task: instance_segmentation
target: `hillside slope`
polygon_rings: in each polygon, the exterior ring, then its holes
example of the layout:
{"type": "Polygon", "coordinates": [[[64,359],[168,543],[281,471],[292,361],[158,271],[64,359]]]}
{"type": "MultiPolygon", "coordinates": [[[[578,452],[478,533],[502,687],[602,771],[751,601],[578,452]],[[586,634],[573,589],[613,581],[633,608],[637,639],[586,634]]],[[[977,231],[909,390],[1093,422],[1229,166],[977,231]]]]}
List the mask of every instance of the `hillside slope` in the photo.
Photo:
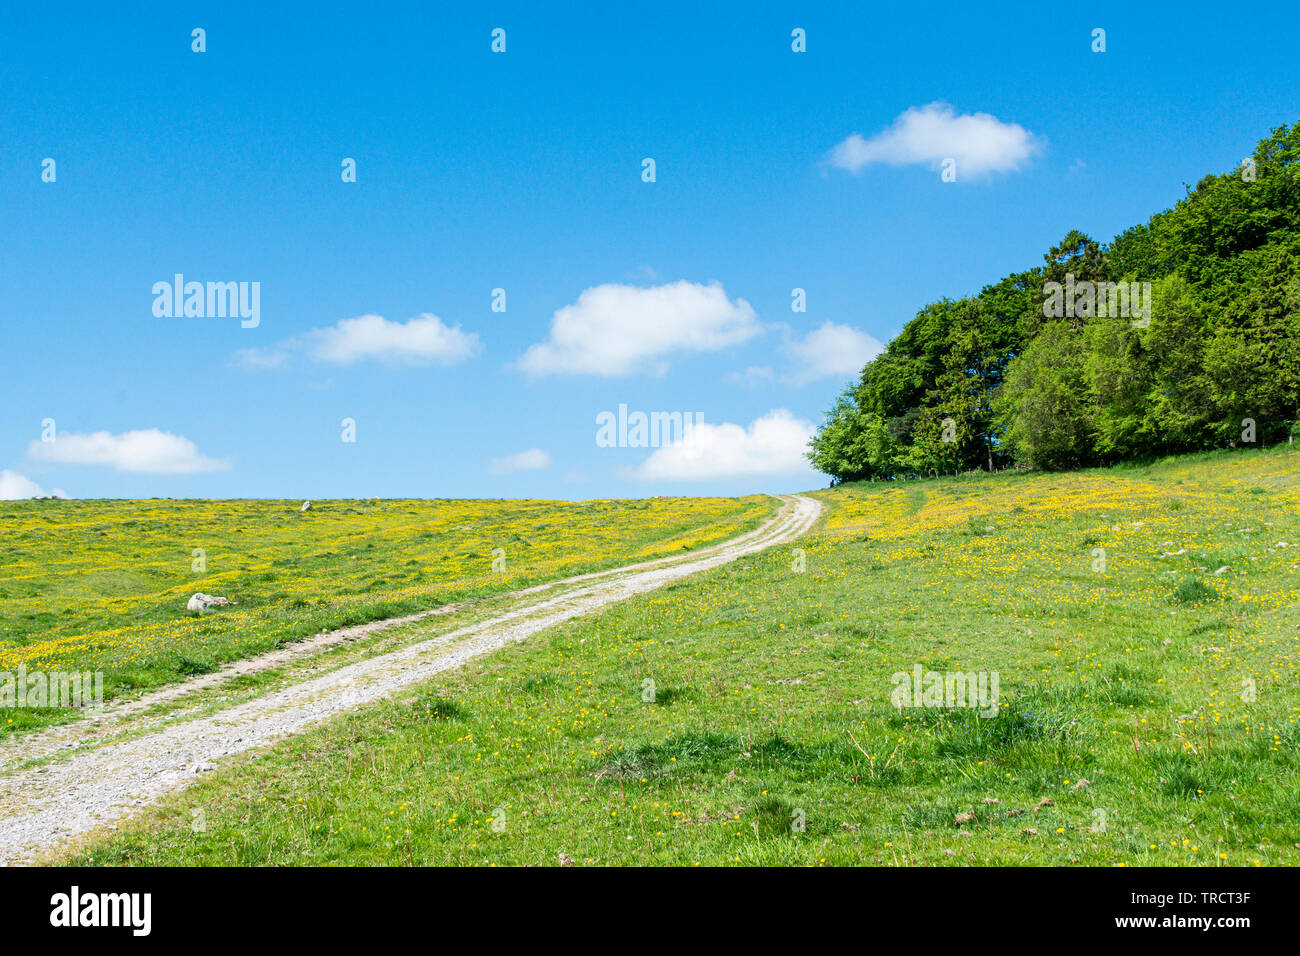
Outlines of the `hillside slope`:
{"type": "Polygon", "coordinates": [[[845,486],[816,494],[829,509],[821,530],[788,548],[774,549],[558,627],[434,680],[402,699],[351,714],[212,777],[73,857],[79,863],[845,864],[1297,865],[1300,854],[1300,456],[1285,450],[1180,457],[1142,468],[845,486]],[[916,669],[998,675],[997,716],[982,718],[971,708],[896,706],[897,680],[916,669]]]}

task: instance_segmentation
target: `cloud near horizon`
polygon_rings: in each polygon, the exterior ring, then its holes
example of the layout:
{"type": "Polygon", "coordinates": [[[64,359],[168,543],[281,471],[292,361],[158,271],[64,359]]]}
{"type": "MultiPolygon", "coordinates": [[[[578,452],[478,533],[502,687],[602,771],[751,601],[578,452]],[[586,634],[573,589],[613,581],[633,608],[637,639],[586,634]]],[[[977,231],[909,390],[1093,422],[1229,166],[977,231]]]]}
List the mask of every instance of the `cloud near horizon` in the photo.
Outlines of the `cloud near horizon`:
{"type": "Polygon", "coordinates": [[[1043,148],[1044,140],[1017,124],[1005,122],[988,113],[958,114],[952,106],[942,102],[935,102],[921,107],[911,107],[894,120],[892,125],[868,140],[855,132],[833,148],[826,157],[830,165],[855,173],[870,165],[880,163],[896,166],[921,164],[936,168],[947,158],[955,159],[958,178],[979,177],[988,173],[1014,171],[1043,148]]]}
{"type": "Polygon", "coordinates": [[[477,333],[463,331],[460,326],[448,326],[435,314],[423,313],[404,322],[391,321],[374,314],[344,319],[331,326],[316,329],[267,347],[242,349],[235,353],[232,363],[246,370],[274,369],[286,366],[295,355],[304,355],[314,361],[338,365],[349,365],[369,359],[398,364],[430,364],[451,365],[469,358],[478,353],[481,346],[477,333]]]}
{"type": "Polygon", "coordinates": [[[181,436],[163,432],[157,429],[127,431],[117,435],[102,430],[88,435],[60,432],[54,441],[33,440],[28,446],[27,456],[30,460],[54,464],[107,466],[121,472],[162,475],[177,475],[229,470],[231,466],[228,461],[209,458],[201,454],[194,442],[181,436]]]}
{"type": "Polygon", "coordinates": [[[501,475],[520,471],[541,470],[550,467],[552,463],[550,455],[546,452],[537,448],[534,448],[512,455],[494,459],[489,463],[488,470],[490,474],[501,475]]]}
{"type": "Polygon", "coordinates": [[[67,493],[60,489],[53,489],[47,492],[36,483],[20,473],[6,469],[0,471],[0,500],[17,500],[38,497],[45,497],[51,495],[57,498],[68,498],[67,493]]]}
{"type": "Polygon", "coordinates": [[[636,371],[650,371],[660,375],[667,367],[667,358],[673,354],[714,351],[743,342],[763,332],[752,306],[744,299],[729,300],[721,283],[700,284],[682,280],[672,283],[648,287],[608,283],[583,290],[577,301],[554,312],[548,338],[529,347],[513,366],[534,376],[553,374],[579,374],[609,377],[636,371]]]}
{"type": "Polygon", "coordinates": [[[631,473],[632,478],[649,481],[684,481],[792,475],[813,470],[805,457],[808,443],[815,431],[815,425],[783,408],[772,410],[745,427],[732,423],[696,425],[680,439],[656,451],[631,473]]]}

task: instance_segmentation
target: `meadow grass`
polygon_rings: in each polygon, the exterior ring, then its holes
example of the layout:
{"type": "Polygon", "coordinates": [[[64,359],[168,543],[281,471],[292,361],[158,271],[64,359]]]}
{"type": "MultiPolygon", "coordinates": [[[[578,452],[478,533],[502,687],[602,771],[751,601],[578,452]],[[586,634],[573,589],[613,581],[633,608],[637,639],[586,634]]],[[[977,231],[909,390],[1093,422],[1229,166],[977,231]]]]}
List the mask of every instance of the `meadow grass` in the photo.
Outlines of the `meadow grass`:
{"type": "Polygon", "coordinates": [[[1058,474],[1029,473],[847,486],[816,493],[829,509],[815,534],[622,603],[493,653],[394,700],[360,710],[220,769],[109,834],[99,833],[62,858],[77,864],[836,865],[1294,865],[1300,862],[1300,613],[1300,456],[1282,451],[1198,455],[1137,467],[1058,474]],[[988,720],[967,709],[892,706],[893,676],[919,665],[934,671],[998,672],[999,713],[988,720]],[[805,551],[806,572],[793,571],[795,547],[805,551]]]}
{"type": "MultiPolygon", "coordinates": [[[[146,501],[38,500],[0,503],[0,671],[103,669],[106,699],[213,671],[221,664],[331,629],[398,616],[576,574],[685,552],[732,537],[755,526],[775,509],[772,499],[758,496],[741,499],[662,498],[643,501],[318,501],[304,514],[296,501],[146,501]],[[237,603],[199,615],[184,608],[195,591],[224,596],[237,603]],[[494,549],[505,561],[493,570],[494,549]]],[[[0,736],[77,716],[66,708],[0,707],[0,736]]]]}

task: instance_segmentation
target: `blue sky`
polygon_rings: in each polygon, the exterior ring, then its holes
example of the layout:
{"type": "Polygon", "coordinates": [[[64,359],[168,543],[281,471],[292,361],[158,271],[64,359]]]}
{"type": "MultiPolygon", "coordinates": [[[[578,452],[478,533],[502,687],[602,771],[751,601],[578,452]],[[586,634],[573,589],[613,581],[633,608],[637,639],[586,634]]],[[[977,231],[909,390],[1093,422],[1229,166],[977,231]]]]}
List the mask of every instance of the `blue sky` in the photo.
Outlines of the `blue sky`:
{"type": "Polygon", "coordinates": [[[127,9],[26,5],[9,10],[0,43],[0,337],[0,494],[60,490],[74,497],[596,497],[793,491],[825,484],[798,460],[798,446],[874,345],[888,340],[926,301],[964,295],[1032,264],[1072,227],[1103,240],[1175,202],[1204,173],[1232,169],[1273,126],[1300,120],[1300,12],[1184,4],[1070,6],[869,8],[864,5],[669,4],[617,8],[492,4],[451,13],[426,3],[337,11],[223,3],[127,9]],[[238,318],[155,316],[153,286],[179,273],[191,281],[259,282],[259,325],[245,329],[238,318]],[[625,405],[632,411],[698,411],[706,424],[673,448],[600,447],[595,416],[625,405]],[[941,181],[941,157],[957,155],[956,182],[941,181]],[[357,182],[342,182],[342,160],[356,159],[357,182]],[[792,52],[792,29],[806,30],[806,53],[792,52]],[[793,288],[806,290],[806,312],[791,311],[793,288]],[[490,51],[496,27],[506,30],[506,52],[490,51]],[[1106,30],[1106,53],[1091,52],[1096,27],[1106,30]],[[192,52],[192,29],[205,30],[206,52],[192,52]],[[342,441],[342,419],[354,419],[356,442],[342,441]],[[55,182],[42,182],[43,159],[55,160],[55,182]],[[644,158],[655,159],[655,182],[643,182],[644,158]],[[491,310],[496,288],[505,289],[506,311],[491,310]]]}

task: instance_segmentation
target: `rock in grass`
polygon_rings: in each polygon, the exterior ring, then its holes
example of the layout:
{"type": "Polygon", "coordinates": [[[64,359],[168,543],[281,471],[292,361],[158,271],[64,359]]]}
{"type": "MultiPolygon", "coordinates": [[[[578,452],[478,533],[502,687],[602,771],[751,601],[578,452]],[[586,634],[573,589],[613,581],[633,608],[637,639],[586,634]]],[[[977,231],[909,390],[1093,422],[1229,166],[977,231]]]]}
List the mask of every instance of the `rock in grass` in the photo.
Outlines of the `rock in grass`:
{"type": "Polygon", "coordinates": [[[305,512],[309,511],[312,507],[312,503],[309,499],[301,504],[300,512],[305,512]]]}
{"type": "Polygon", "coordinates": [[[201,613],[210,607],[230,605],[232,602],[223,597],[208,595],[201,592],[196,592],[188,601],[186,607],[188,611],[201,613]]]}

